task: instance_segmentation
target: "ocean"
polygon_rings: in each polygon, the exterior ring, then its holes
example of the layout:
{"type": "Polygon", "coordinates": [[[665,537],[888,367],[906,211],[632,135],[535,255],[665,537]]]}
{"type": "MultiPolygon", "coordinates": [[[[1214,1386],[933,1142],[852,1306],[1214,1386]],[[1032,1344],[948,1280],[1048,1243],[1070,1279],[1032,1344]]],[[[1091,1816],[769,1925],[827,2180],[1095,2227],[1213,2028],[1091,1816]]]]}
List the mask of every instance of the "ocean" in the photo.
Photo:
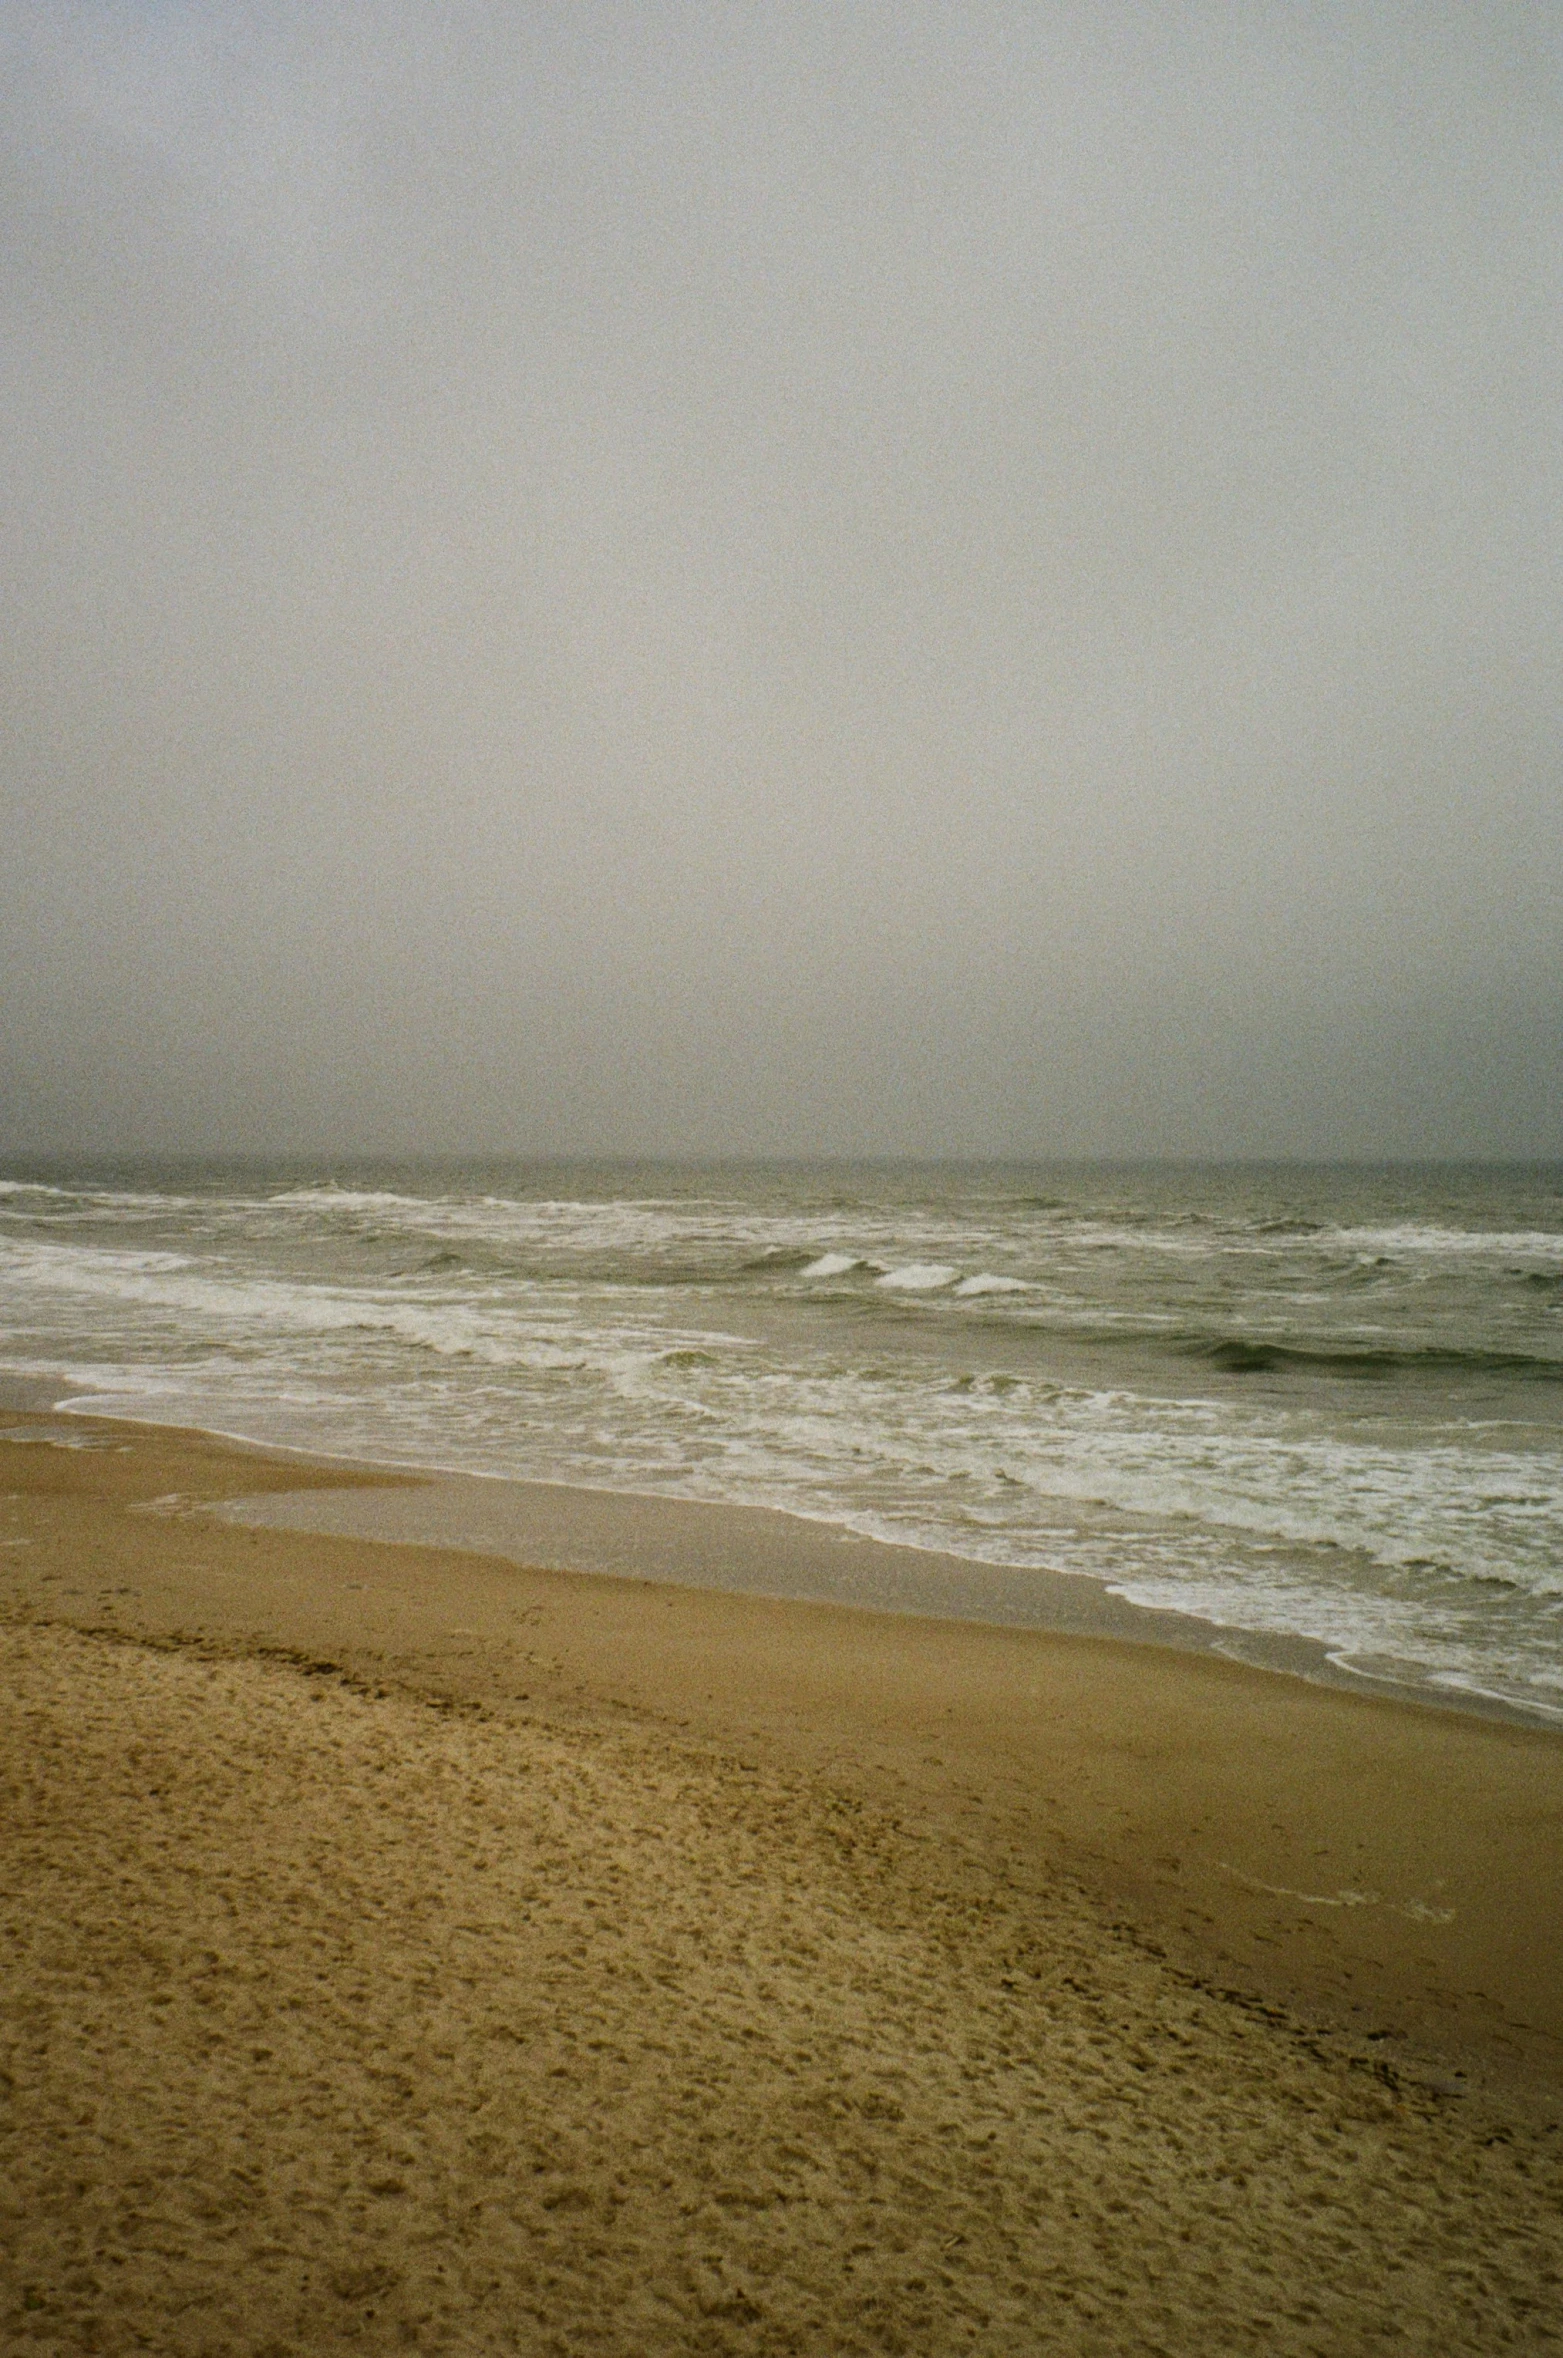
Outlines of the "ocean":
{"type": "Polygon", "coordinates": [[[317,1162],[306,1165],[6,1165],[0,1184],[0,1370],[82,1407],[395,1464],[785,1509],[829,1526],[1011,1569],[1085,1575],[1137,1606],[1203,1618],[1234,1637],[1311,1639],[1343,1673],[1563,1723],[1563,1167],[497,1163],[400,1166],[317,1162]]]}

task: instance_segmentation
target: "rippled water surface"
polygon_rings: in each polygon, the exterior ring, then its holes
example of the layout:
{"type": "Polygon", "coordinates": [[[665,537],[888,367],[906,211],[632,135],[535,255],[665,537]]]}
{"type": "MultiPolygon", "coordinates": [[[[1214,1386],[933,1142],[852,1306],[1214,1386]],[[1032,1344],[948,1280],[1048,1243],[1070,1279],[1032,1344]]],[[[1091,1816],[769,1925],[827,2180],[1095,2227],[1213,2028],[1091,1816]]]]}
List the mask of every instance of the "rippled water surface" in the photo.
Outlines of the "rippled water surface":
{"type": "Polygon", "coordinates": [[[121,1411],[392,1460],[784,1507],[866,1532],[1016,1565],[1090,1573],[1139,1603],[1203,1614],[1233,1629],[1314,1637],[1360,1672],[1487,1693],[1563,1722],[1563,1170],[1225,1168],[509,1165],[405,1168],[21,1167],[0,1180],[0,1348],[11,1365],[121,1411]]]}

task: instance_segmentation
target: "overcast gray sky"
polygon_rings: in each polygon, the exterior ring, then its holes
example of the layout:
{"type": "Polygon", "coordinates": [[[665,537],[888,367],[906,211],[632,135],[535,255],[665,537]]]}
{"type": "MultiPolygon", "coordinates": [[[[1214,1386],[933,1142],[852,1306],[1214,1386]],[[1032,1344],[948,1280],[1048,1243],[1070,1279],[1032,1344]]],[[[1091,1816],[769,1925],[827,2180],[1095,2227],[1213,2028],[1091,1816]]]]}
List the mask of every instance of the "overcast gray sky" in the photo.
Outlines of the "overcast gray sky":
{"type": "Polygon", "coordinates": [[[775,5],[0,3],[0,795],[5,803],[0,1148],[1563,1154],[1563,12],[1535,4],[775,5]]]}

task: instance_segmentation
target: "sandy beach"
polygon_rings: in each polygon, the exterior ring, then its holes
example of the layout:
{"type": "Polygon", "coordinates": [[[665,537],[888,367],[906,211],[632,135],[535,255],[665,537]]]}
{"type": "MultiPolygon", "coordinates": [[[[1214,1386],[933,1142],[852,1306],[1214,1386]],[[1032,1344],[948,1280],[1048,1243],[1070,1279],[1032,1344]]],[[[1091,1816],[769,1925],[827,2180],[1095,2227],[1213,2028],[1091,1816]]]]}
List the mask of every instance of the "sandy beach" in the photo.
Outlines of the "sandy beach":
{"type": "Polygon", "coordinates": [[[386,1480],[289,1462],[176,1431],[17,1414],[6,1419],[0,1558],[0,1837],[5,1941],[0,2345],[21,2352],[746,2352],[1534,2350],[1563,2340],[1563,1741],[1529,1729],[1330,1691],[1203,1655],[522,1566],[472,1552],[246,1526],[211,1513],[223,1500],[386,1480]]]}

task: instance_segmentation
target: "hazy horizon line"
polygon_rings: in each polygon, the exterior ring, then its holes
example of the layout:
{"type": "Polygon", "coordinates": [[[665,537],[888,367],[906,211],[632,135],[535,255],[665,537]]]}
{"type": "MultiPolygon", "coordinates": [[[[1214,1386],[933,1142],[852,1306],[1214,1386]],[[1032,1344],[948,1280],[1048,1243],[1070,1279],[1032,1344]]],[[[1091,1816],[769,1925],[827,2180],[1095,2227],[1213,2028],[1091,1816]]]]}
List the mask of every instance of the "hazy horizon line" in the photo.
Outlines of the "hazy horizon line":
{"type": "Polygon", "coordinates": [[[965,1154],[945,1153],[809,1151],[770,1153],[484,1148],[420,1151],[379,1148],[213,1149],[186,1148],[113,1150],[58,1148],[0,1150],[0,1176],[15,1180],[18,1168],[158,1167],[291,1169],[307,1165],[449,1170],[500,1165],[552,1168],[574,1166],[727,1169],[871,1168],[886,1169],[994,1169],[1019,1168],[1329,1170],[1454,1169],[1474,1171],[1563,1170],[1563,1155],[1373,1154],[1202,1154],[1024,1150],[965,1154]]]}

